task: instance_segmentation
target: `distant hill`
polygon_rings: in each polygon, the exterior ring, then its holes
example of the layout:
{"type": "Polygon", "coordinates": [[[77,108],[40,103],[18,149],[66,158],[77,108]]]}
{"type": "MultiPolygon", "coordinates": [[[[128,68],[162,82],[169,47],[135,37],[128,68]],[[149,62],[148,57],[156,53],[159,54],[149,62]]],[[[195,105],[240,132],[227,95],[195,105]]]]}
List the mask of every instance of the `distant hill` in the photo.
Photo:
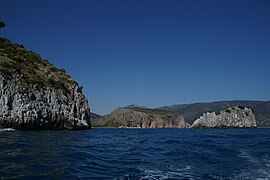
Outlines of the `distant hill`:
{"type": "Polygon", "coordinates": [[[93,127],[119,127],[152,128],[185,128],[189,126],[185,123],[184,118],[182,115],[177,115],[177,113],[171,112],[166,110],[145,108],[141,106],[138,106],[132,105],[122,108],[118,108],[109,114],[102,117],[98,118],[91,119],[91,123],[93,127]]]}
{"type": "Polygon", "coordinates": [[[102,117],[102,116],[95,113],[92,113],[91,111],[90,115],[90,119],[94,119],[102,117]]]}
{"type": "Polygon", "coordinates": [[[240,100],[236,100],[234,101],[227,101],[211,102],[205,103],[183,104],[169,106],[166,106],[158,108],[159,109],[167,110],[170,111],[175,112],[179,114],[183,114],[187,123],[191,124],[198,118],[204,114],[202,113],[209,112],[214,112],[218,113],[220,111],[219,110],[234,106],[244,106],[251,107],[254,111],[256,118],[258,127],[270,127],[270,101],[250,101],[240,100]]]}

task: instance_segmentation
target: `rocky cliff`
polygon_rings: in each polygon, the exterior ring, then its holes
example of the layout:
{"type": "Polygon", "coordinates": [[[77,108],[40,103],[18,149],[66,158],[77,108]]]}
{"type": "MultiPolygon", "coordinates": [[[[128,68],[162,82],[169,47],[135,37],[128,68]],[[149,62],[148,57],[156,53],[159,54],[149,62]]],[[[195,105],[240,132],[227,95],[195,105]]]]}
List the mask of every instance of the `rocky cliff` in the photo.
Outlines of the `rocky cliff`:
{"type": "Polygon", "coordinates": [[[37,54],[24,48],[22,45],[15,44],[4,38],[0,38],[0,126],[8,128],[11,127],[11,128],[27,130],[50,129],[85,129],[91,127],[90,120],[90,111],[87,100],[82,92],[82,88],[62,69],[58,69],[47,61],[43,59],[37,54]]]}
{"type": "Polygon", "coordinates": [[[194,128],[253,128],[257,127],[256,122],[255,116],[252,109],[250,108],[236,106],[238,107],[227,108],[223,110],[219,111],[221,112],[217,116],[215,112],[210,113],[208,112],[203,114],[200,118],[195,121],[191,127],[194,128]]]}
{"type": "Polygon", "coordinates": [[[181,115],[177,115],[168,111],[161,110],[157,110],[145,108],[129,107],[131,108],[118,108],[111,113],[101,118],[93,119],[92,123],[94,127],[125,127],[148,128],[186,128],[189,126],[188,125],[185,121],[183,116],[181,115]]]}
{"type": "Polygon", "coordinates": [[[217,114],[219,113],[221,109],[225,109],[231,107],[240,106],[249,107],[253,109],[256,117],[257,126],[260,127],[270,127],[270,101],[257,101],[239,100],[236,100],[232,101],[228,101],[208,102],[204,103],[182,104],[169,106],[161,107],[159,108],[162,109],[174,112],[179,114],[183,114],[187,123],[192,124],[193,124],[195,120],[201,117],[203,113],[210,112],[214,112],[217,114]]]}

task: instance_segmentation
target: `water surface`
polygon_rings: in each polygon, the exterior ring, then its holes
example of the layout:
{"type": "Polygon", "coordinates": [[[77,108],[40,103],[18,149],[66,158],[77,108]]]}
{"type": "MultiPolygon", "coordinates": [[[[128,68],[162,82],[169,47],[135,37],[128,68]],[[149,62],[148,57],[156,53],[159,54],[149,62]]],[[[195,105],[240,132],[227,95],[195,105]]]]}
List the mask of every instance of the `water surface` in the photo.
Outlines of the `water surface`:
{"type": "Polygon", "coordinates": [[[36,131],[30,132],[16,131],[12,132],[8,131],[0,131],[0,177],[5,178],[12,178],[29,179],[33,178],[46,179],[64,179],[68,178],[81,179],[171,179],[270,179],[270,129],[154,129],[111,129],[95,128],[91,130],[79,131],[36,131]]]}

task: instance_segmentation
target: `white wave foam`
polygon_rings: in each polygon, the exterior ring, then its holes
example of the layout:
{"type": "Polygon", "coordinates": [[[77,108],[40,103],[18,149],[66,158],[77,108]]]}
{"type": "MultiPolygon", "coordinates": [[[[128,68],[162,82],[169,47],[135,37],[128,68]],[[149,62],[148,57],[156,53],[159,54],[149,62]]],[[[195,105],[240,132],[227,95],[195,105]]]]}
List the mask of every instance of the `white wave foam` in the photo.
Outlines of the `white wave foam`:
{"type": "Polygon", "coordinates": [[[0,132],[11,132],[16,130],[12,128],[2,128],[4,129],[0,129],[0,132]]]}
{"type": "Polygon", "coordinates": [[[269,180],[270,178],[270,173],[268,168],[268,170],[266,169],[252,169],[254,170],[250,170],[243,172],[242,172],[234,176],[232,179],[248,179],[265,180],[269,180]]]}
{"type": "Polygon", "coordinates": [[[239,157],[246,159],[253,164],[258,164],[259,162],[256,158],[250,155],[247,151],[243,150],[239,155],[239,157]]]}
{"type": "Polygon", "coordinates": [[[179,168],[173,171],[172,170],[164,171],[166,170],[148,169],[140,168],[141,174],[140,180],[149,180],[147,179],[154,180],[171,179],[179,179],[177,178],[184,179],[195,179],[195,178],[190,171],[191,171],[191,166],[187,166],[180,169],[179,168]]]}
{"type": "Polygon", "coordinates": [[[251,163],[251,167],[247,170],[244,169],[244,170],[237,174],[235,176],[233,179],[251,179],[262,180],[266,180],[270,179],[270,159],[267,155],[263,158],[257,158],[251,155],[246,151],[242,151],[239,155],[239,157],[243,158],[250,162],[251,163]]]}

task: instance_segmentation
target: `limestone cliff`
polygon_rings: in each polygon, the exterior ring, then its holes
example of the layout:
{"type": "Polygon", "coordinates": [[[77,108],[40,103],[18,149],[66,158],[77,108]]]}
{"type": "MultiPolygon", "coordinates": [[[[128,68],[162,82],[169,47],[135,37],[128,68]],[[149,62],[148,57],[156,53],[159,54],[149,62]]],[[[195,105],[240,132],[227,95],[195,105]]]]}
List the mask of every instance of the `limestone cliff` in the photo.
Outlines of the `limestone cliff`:
{"type": "Polygon", "coordinates": [[[4,127],[27,130],[50,129],[85,129],[91,127],[90,120],[90,111],[87,100],[82,92],[82,88],[62,69],[58,69],[47,61],[43,59],[37,54],[27,50],[21,45],[15,44],[4,38],[0,38],[0,126],[4,127]]]}
{"type": "Polygon", "coordinates": [[[125,127],[148,128],[186,128],[189,126],[188,125],[185,121],[183,116],[181,115],[177,115],[173,113],[167,111],[161,110],[157,110],[145,108],[138,108],[134,107],[132,108],[118,108],[111,113],[101,118],[98,118],[92,121],[93,126],[100,127],[125,127]]]}
{"type": "Polygon", "coordinates": [[[185,118],[185,121],[190,124],[193,124],[196,119],[200,118],[203,114],[203,113],[210,112],[214,112],[219,113],[221,109],[225,109],[231,107],[239,106],[252,108],[256,117],[257,126],[260,127],[270,127],[270,101],[262,101],[240,100],[233,100],[232,101],[228,101],[206,102],[202,103],[182,104],[174,105],[161,107],[158,109],[161,109],[171,111],[179,114],[183,114],[185,118]]]}
{"type": "Polygon", "coordinates": [[[236,107],[228,108],[220,111],[220,114],[218,115],[217,116],[215,112],[210,113],[208,112],[203,114],[200,118],[195,121],[191,127],[194,128],[253,128],[257,127],[256,122],[255,116],[251,108],[244,107],[240,107],[236,107]]]}

